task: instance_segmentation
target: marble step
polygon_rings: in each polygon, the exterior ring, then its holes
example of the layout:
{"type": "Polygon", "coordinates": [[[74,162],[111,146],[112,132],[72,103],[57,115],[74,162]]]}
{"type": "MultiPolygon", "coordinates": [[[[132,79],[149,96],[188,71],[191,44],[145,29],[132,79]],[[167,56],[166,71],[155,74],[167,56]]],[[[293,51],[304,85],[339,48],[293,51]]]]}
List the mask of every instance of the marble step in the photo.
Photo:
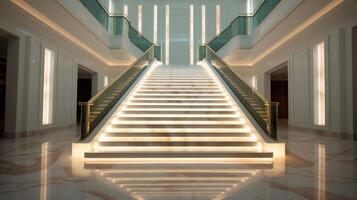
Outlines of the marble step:
{"type": "Polygon", "coordinates": [[[179,172],[179,175],[178,172],[153,172],[149,173],[143,172],[110,172],[102,173],[102,176],[107,177],[117,177],[124,178],[143,177],[141,178],[148,177],[156,178],[167,177],[175,177],[179,176],[192,177],[248,177],[252,175],[251,173],[247,172],[232,172],[228,173],[220,172],[201,172],[198,171],[194,172],[179,172]]]}
{"type": "Polygon", "coordinates": [[[127,117],[121,116],[117,118],[118,120],[129,121],[149,121],[147,120],[154,121],[188,121],[186,120],[193,121],[218,121],[216,122],[231,120],[237,120],[240,118],[236,117],[222,117],[218,118],[214,117],[209,118],[207,117],[192,117],[191,115],[186,117],[161,117],[158,115],[154,116],[156,117],[134,117],[136,116],[131,117],[127,117]]]}
{"type": "Polygon", "coordinates": [[[209,108],[216,109],[221,109],[228,108],[232,108],[232,105],[203,105],[187,104],[189,105],[181,104],[169,104],[165,105],[161,104],[154,104],[150,105],[140,104],[130,104],[125,106],[128,108],[165,108],[204,108],[211,109],[209,108]]]}
{"type": "Polygon", "coordinates": [[[130,102],[135,103],[224,103],[229,101],[226,99],[219,98],[215,99],[205,99],[199,98],[201,99],[195,99],[175,98],[171,98],[163,99],[165,98],[160,99],[150,98],[134,98],[130,99],[130,102]]]}
{"type": "Polygon", "coordinates": [[[180,170],[185,171],[189,170],[208,171],[228,171],[243,170],[270,169],[274,168],[272,163],[242,163],[244,164],[236,163],[227,163],[223,164],[215,163],[206,163],[202,164],[198,163],[193,164],[187,163],[175,163],[171,164],[169,163],[147,164],[139,164],[141,165],[133,164],[128,164],[106,163],[101,163],[93,164],[85,163],[85,168],[88,169],[112,170],[135,171],[155,171],[180,170]]]}
{"type": "Polygon", "coordinates": [[[159,99],[166,98],[164,99],[173,98],[177,98],[194,99],[215,99],[219,98],[222,99],[226,99],[226,96],[221,94],[185,94],[181,93],[183,94],[134,94],[133,97],[136,98],[154,98],[159,99]]]}
{"type": "Polygon", "coordinates": [[[223,147],[221,146],[228,147],[256,147],[258,142],[254,141],[233,141],[235,142],[229,141],[225,141],[221,142],[217,141],[185,141],[181,142],[171,141],[156,142],[136,141],[130,141],[126,142],[120,141],[99,141],[97,146],[108,146],[112,147],[121,146],[126,146],[130,147],[143,146],[148,147],[146,146],[165,147],[189,147],[193,146],[208,147],[223,147]]]}
{"type": "Polygon", "coordinates": [[[192,91],[184,90],[168,90],[164,91],[160,90],[150,90],[152,91],[146,90],[139,90],[134,93],[139,94],[200,94],[198,95],[205,94],[222,94],[222,91],[218,90],[201,90],[203,91],[197,90],[190,90],[192,91]]]}
{"type": "Polygon", "coordinates": [[[152,87],[154,86],[148,87],[150,86],[142,86],[139,88],[137,88],[141,91],[164,91],[168,90],[185,91],[198,91],[196,90],[203,91],[212,91],[210,90],[219,91],[223,91],[218,87],[200,87],[182,86],[172,87],[158,86],[152,87]]]}
{"type": "MultiPolygon", "coordinates": [[[[85,154],[85,158],[97,158],[101,159],[110,158],[162,158],[216,158],[224,158],[228,159],[231,158],[237,158],[237,159],[241,158],[258,159],[267,158],[271,158],[273,157],[273,153],[269,152],[243,152],[231,153],[227,152],[223,153],[198,153],[176,152],[143,152],[139,153],[137,152],[133,153],[127,152],[129,153],[121,152],[86,152],[85,154]]],[[[254,161],[257,162],[259,161],[254,161]]]]}
{"type": "MultiPolygon", "coordinates": [[[[184,185],[191,184],[201,184],[205,183],[218,184],[237,184],[242,183],[242,180],[226,180],[222,179],[222,180],[217,179],[213,180],[212,179],[194,180],[186,179],[188,180],[115,180],[115,183],[120,184],[126,185],[133,184],[151,184],[149,185],[158,184],[186,184],[184,185]]],[[[182,200],[182,196],[178,199],[182,200]]],[[[170,196],[170,200],[172,199],[171,194],[170,196]]],[[[200,200],[196,198],[195,196],[195,200],[200,200]]],[[[192,194],[190,194],[190,197],[192,197],[192,194]]],[[[167,198],[163,199],[165,200],[169,199],[167,198]]],[[[207,200],[207,198],[204,199],[207,200]]]]}
{"type": "Polygon", "coordinates": [[[113,129],[118,128],[150,128],[154,129],[161,128],[171,128],[186,129],[190,129],[209,128],[243,128],[244,126],[245,125],[239,124],[187,124],[179,123],[175,124],[171,123],[161,124],[153,124],[155,123],[147,124],[139,124],[133,123],[129,124],[121,123],[119,124],[112,124],[111,126],[113,129]]]}
{"type": "Polygon", "coordinates": [[[101,142],[168,142],[166,141],[173,142],[213,142],[211,141],[220,142],[227,142],[238,141],[243,142],[248,141],[248,142],[257,140],[255,138],[251,136],[245,137],[241,136],[221,137],[218,136],[214,137],[207,137],[202,136],[198,137],[192,137],[184,136],[186,137],[181,136],[177,137],[173,136],[159,137],[149,137],[145,136],[137,137],[130,136],[126,137],[110,137],[104,134],[99,140],[101,142]]]}
{"type": "Polygon", "coordinates": [[[236,112],[235,110],[223,109],[200,109],[196,108],[186,109],[181,108],[173,109],[159,109],[161,110],[154,109],[150,109],[142,108],[140,109],[128,108],[124,110],[123,109],[122,113],[127,114],[187,114],[188,116],[191,114],[235,114],[236,112]]]}
{"type": "Polygon", "coordinates": [[[226,133],[212,132],[175,132],[171,133],[165,132],[107,132],[103,134],[103,137],[119,137],[117,138],[126,137],[176,137],[212,137],[210,138],[219,137],[250,137],[253,135],[249,132],[230,132],[226,133]]]}
{"type": "Polygon", "coordinates": [[[150,128],[116,128],[110,127],[105,130],[106,134],[111,133],[119,133],[117,134],[124,133],[151,133],[155,134],[166,133],[186,133],[184,134],[193,133],[204,133],[221,134],[226,133],[233,134],[250,133],[251,131],[250,129],[243,127],[245,128],[197,128],[193,129],[177,128],[154,128],[156,129],[150,128]]]}

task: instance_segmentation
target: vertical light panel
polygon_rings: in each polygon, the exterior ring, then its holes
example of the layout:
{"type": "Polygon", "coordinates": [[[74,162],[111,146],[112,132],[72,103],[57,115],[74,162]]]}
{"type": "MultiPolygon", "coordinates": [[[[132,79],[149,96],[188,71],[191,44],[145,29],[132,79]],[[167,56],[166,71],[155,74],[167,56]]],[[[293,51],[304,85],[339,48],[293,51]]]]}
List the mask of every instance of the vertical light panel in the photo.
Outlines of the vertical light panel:
{"type": "Polygon", "coordinates": [[[43,142],[41,146],[41,181],[40,196],[40,200],[46,200],[47,198],[47,168],[48,158],[47,160],[48,152],[48,144],[47,142],[43,142]]]}
{"type": "Polygon", "coordinates": [[[112,13],[113,8],[112,1],[113,0],[109,0],[108,5],[108,9],[109,13],[112,13]]]}
{"type": "Polygon", "coordinates": [[[169,43],[170,27],[170,6],[168,5],[166,5],[165,10],[165,64],[169,64],[169,54],[170,56],[169,47],[169,43]]]}
{"type": "Polygon", "coordinates": [[[326,154],[325,145],[323,144],[319,144],[318,147],[318,178],[317,182],[318,186],[317,185],[318,191],[317,196],[317,200],[325,200],[326,179],[326,154]]]}
{"type": "Polygon", "coordinates": [[[251,0],[247,0],[246,10],[247,14],[252,14],[253,12],[253,1],[251,0]]]}
{"type": "Polygon", "coordinates": [[[202,44],[203,46],[206,42],[206,12],[205,5],[202,5],[201,10],[201,21],[202,19],[201,24],[202,22],[201,27],[201,32],[202,44]]]}
{"type": "Polygon", "coordinates": [[[193,65],[194,63],[194,6],[192,5],[190,5],[190,65],[193,65]]]}
{"type": "Polygon", "coordinates": [[[138,5],[138,31],[141,35],[142,33],[142,5],[138,5]]]}
{"type": "Polygon", "coordinates": [[[54,62],[55,56],[53,51],[49,49],[45,48],[44,51],[44,61],[43,92],[43,104],[42,123],[43,125],[47,125],[52,123],[53,119],[53,103],[54,75],[54,62]]]}
{"type": "Polygon", "coordinates": [[[104,87],[106,87],[107,86],[109,81],[108,80],[108,76],[104,76],[104,87]]]}
{"type": "Polygon", "coordinates": [[[127,17],[128,17],[128,5],[124,5],[123,10],[124,15],[127,17]]]}
{"type": "Polygon", "coordinates": [[[153,13],[153,42],[156,46],[157,44],[157,5],[154,5],[153,10],[154,8],[153,13]]]}
{"type": "Polygon", "coordinates": [[[254,89],[257,89],[257,77],[256,76],[252,76],[251,83],[251,84],[254,89]]]}
{"type": "Polygon", "coordinates": [[[219,34],[221,30],[220,31],[221,25],[221,12],[220,5],[216,5],[216,35],[220,35],[219,34]]]}
{"type": "Polygon", "coordinates": [[[325,49],[324,42],[322,42],[314,46],[313,55],[314,53],[314,121],[315,125],[324,126],[325,124],[325,97],[326,99],[325,92],[325,49]]]}

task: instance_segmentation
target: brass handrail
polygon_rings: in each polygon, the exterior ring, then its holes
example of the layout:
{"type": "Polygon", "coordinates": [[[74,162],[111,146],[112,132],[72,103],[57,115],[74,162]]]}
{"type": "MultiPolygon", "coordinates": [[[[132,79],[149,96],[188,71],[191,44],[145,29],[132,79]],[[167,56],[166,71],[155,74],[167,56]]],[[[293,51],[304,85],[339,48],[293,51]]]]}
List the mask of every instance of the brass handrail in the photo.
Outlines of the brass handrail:
{"type": "Polygon", "coordinates": [[[276,140],[277,138],[277,122],[278,102],[270,102],[255,89],[236,73],[230,69],[229,65],[222,59],[209,47],[205,45],[206,49],[205,56],[208,61],[212,64],[212,68],[220,75],[230,88],[231,90],[241,102],[247,110],[264,131],[272,138],[276,140]],[[251,94],[250,98],[257,98],[258,102],[252,105],[250,101],[246,95],[250,93],[251,94]],[[246,87],[249,93],[243,91],[246,89],[237,89],[236,85],[240,83],[241,85],[238,87],[246,87]],[[208,51],[214,57],[212,60],[209,56],[208,51]],[[225,68],[229,69],[228,73],[234,75],[227,75],[227,70],[223,69],[225,68]],[[230,78],[236,76],[232,83],[230,78]],[[219,61],[216,64],[213,60],[215,59],[219,61]],[[263,110],[263,114],[260,113],[262,108],[263,110]],[[255,104],[258,103],[258,105],[255,104]]]}
{"type": "MultiPolygon", "coordinates": [[[[247,81],[243,79],[239,74],[235,73],[235,75],[239,77],[241,80],[242,81],[252,90],[260,97],[263,102],[267,104],[270,103],[265,97],[261,95],[259,91],[246,82],[247,81]]],[[[214,50],[212,50],[209,46],[205,46],[211,51],[212,51],[212,53],[216,55],[217,58],[227,66],[231,66],[228,64],[216,54],[214,50]]]]}

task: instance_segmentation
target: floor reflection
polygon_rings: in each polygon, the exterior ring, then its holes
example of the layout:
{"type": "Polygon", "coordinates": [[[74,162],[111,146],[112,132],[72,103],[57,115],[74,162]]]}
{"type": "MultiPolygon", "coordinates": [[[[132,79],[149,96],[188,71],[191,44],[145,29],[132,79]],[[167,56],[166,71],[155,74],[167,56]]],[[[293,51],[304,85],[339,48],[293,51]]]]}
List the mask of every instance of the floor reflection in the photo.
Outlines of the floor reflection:
{"type": "Polygon", "coordinates": [[[41,146],[41,183],[40,196],[40,200],[46,200],[47,198],[47,173],[48,151],[48,142],[43,142],[41,146]]]}
{"type": "Polygon", "coordinates": [[[318,144],[318,173],[317,180],[318,184],[317,189],[318,187],[317,199],[320,200],[325,200],[325,186],[326,182],[325,177],[326,179],[325,171],[326,173],[325,164],[325,156],[326,154],[325,149],[325,145],[323,144],[318,144]]]}
{"type": "Polygon", "coordinates": [[[357,142],[339,139],[302,131],[294,131],[286,129],[280,130],[280,134],[287,143],[286,172],[277,176],[272,176],[269,172],[276,166],[267,163],[263,164],[211,163],[190,164],[186,163],[144,163],[140,164],[130,163],[85,163],[77,166],[85,167],[87,174],[77,175],[72,170],[71,143],[77,139],[73,131],[68,129],[50,134],[14,140],[0,140],[0,199],[9,200],[37,200],[41,199],[54,200],[144,200],[235,200],[240,199],[263,200],[298,200],[317,199],[350,200],[357,199],[357,142]]]}
{"type": "Polygon", "coordinates": [[[94,164],[85,164],[86,169],[95,171],[97,175],[107,180],[121,189],[129,193],[134,198],[139,200],[162,199],[174,199],[221,200],[239,188],[250,179],[259,173],[264,169],[271,169],[273,164],[242,164],[222,163],[218,164],[206,163],[195,164],[185,163],[177,163],[173,164],[167,163],[161,163],[157,164],[153,163],[119,164],[115,163],[111,164],[107,163],[103,164],[98,163],[94,164]]]}

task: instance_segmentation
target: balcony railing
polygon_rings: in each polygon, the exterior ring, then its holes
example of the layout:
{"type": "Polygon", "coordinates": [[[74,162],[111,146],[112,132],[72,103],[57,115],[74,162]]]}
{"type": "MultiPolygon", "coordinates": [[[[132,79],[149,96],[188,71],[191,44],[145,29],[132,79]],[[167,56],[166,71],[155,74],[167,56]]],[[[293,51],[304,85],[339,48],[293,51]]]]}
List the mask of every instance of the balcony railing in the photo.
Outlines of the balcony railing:
{"type": "Polygon", "coordinates": [[[230,89],[243,105],[259,125],[272,139],[277,139],[277,121],[278,103],[274,102],[270,102],[266,100],[263,96],[261,96],[257,90],[253,88],[240,77],[230,69],[229,65],[219,58],[214,51],[209,47],[200,47],[200,58],[206,58],[211,65],[214,71],[216,71],[222,78],[230,89]]]}
{"type": "Polygon", "coordinates": [[[141,75],[148,65],[148,64],[154,57],[154,46],[151,46],[144,54],[144,55],[134,62],[128,69],[128,70],[118,77],[99,93],[92,98],[87,102],[81,102],[81,139],[86,138],[89,134],[101,121],[108,113],[116,103],[118,101],[122,98],[140,75],[141,75]]]}
{"type": "Polygon", "coordinates": [[[114,35],[121,35],[128,36],[129,40],[137,47],[144,52],[150,48],[153,44],[133,27],[132,27],[130,22],[127,17],[123,15],[117,16],[110,16],[107,12],[97,0],[80,0],[84,7],[86,7],[89,12],[96,18],[99,23],[101,23],[106,30],[114,35]]]}
{"type": "Polygon", "coordinates": [[[219,35],[214,38],[206,45],[216,52],[220,49],[226,44],[234,37],[240,35],[248,35],[254,31],[263,21],[279,3],[282,0],[265,0],[260,6],[254,14],[254,15],[250,16],[244,15],[246,16],[239,16],[234,19],[229,26],[222,31],[219,35]]]}

